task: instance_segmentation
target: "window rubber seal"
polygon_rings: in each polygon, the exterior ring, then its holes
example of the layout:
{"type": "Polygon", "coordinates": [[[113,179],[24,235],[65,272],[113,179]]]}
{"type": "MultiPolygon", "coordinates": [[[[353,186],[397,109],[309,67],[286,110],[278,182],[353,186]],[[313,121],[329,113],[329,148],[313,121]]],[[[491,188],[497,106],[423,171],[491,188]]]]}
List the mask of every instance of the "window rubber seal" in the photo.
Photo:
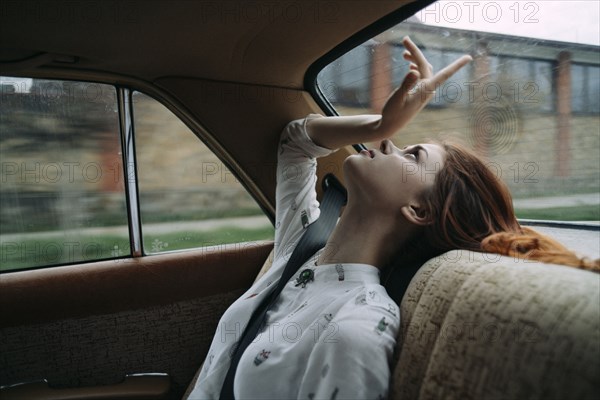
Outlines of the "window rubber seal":
{"type": "Polygon", "coordinates": [[[124,87],[117,87],[117,100],[119,111],[119,117],[121,136],[121,146],[123,161],[123,167],[129,232],[130,248],[130,255],[135,258],[143,256],[142,232],[141,221],[138,186],[137,171],[133,114],[132,90],[124,87]]]}

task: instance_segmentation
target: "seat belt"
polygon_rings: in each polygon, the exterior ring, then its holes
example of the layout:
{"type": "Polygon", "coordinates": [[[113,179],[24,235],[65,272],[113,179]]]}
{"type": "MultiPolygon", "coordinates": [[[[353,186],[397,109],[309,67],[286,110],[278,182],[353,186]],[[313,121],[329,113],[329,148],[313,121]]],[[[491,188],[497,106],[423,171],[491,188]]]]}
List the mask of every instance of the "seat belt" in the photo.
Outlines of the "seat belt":
{"type": "MultiPolygon", "coordinates": [[[[242,355],[248,346],[256,337],[265,323],[267,312],[275,302],[280,293],[291,278],[306,261],[326,244],[327,240],[336,224],[342,206],[346,204],[347,196],[345,188],[333,174],[327,174],[323,180],[324,195],[320,207],[321,212],[319,217],[316,221],[309,225],[296,246],[275,288],[263,301],[253,313],[243,333],[234,350],[230,366],[223,384],[219,400],[234,400],[233,388],[236,370],[242,355]]],[[[305,280],[298,278],[298,284],[306,284],[305,280]]]]}

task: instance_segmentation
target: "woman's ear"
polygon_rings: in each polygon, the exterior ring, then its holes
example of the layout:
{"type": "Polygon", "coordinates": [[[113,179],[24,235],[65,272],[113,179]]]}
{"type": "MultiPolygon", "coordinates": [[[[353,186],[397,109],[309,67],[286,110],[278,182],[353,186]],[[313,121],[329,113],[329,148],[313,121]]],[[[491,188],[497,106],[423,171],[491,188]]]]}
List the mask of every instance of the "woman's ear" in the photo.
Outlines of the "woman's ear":
{"type": "Polygon", "coordinates": [[[401,211],[403,216],[410,222],[416,225],[423,226],[431,224],[433,222],[427,209],[417,204],[409,204],[401,207],[401,211]]]}

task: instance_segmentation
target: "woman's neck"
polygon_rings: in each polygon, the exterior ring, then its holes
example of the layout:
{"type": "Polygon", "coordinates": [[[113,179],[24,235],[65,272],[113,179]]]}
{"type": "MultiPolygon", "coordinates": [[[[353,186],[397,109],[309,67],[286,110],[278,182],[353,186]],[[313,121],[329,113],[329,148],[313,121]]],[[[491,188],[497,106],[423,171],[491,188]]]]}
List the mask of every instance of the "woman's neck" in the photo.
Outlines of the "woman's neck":
{"type": "Polygon", "coordinates": [[[332,233],[324,249],[320,255],[316,265],[338,263],[362,263],[372,265],[378,268],[382,268],[410,237],[413,233],[413,228],[407,224],[405,220],[401,220],[396,216],[376,210],[369,210],[364,207],[355,210],[349,203],[332,233]]]}

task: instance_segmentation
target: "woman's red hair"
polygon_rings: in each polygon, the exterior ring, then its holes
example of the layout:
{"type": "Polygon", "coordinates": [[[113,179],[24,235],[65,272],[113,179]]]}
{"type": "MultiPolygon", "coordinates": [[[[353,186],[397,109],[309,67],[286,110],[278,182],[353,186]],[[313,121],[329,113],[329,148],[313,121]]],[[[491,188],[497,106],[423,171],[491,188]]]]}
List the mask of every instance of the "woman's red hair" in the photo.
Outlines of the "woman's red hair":
{"type": "Polygon", "coordinates": [[[556,241],[529,228],[522,228],[516,218],[508,188],[485,164],[482,160],[470,151],[459,145],[444,142],[440,144],[444,149],[446,154],[444,164],[436,177],[434,187],[425,193],[424,198],[432,223],[426,226],[424,233],[427,243],[438,253],[456,249],[491,252],[552,263],[557,263],[600,272],[600,260],[592,261],[579,257],[556,241]]]}

